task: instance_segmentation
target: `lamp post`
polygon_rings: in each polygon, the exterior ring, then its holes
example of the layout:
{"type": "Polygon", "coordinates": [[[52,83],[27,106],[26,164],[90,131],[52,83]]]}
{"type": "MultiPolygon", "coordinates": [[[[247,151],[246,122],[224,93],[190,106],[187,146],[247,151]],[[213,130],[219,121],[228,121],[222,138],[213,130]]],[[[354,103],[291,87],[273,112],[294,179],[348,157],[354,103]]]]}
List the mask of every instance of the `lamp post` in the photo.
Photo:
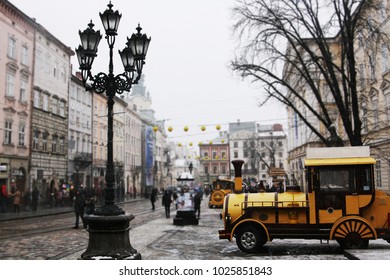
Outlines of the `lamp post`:
{"type": "Polygon", "coordinates": [[[108,124],[107,141],[107,162],[105,179],[106,183],[104,200],[104,204],[95,211],[93,215],[87,215],[85,218],[88,224],[89,238],[89,242],[87,250],[80,256],[84,259],[94,259],[98,258],[113,259],[140,259],[141,255],[130,245],[129,236],[130,221],[135,218],[133,215],[127,214],[119,207],[115,203],[115,169],[113,159],[113,114],[114,98],[116,94],[120,94],[131,89],[132,85],[137,83],[141,77],[143,67],[145,58],[149,45],[151,39],[141,32],[142,28],[138,25],[137,32],[127,39],[126,47],[119,52],[124,68],[124,72],[115,76],[113,72],[113,50],[118,27],[122,15],[117,11],[112,10],[113,5],[109,2],[108,7],[104,12],[99,14],[105,30],[105,35],[109,48],[109,72],[106,74],[101,72],[93,76],[91,72],[92,65],[97,53],[98,45],[102,37],[99,31],[93,29],[94,25],[91,21],[83,32],[79,31],[81,41],[81,45],[76,49],[77,56],[80,67],[82,80],[86,90],[100,94],[105,92],[107,97],[107,120],[108,124]]]}

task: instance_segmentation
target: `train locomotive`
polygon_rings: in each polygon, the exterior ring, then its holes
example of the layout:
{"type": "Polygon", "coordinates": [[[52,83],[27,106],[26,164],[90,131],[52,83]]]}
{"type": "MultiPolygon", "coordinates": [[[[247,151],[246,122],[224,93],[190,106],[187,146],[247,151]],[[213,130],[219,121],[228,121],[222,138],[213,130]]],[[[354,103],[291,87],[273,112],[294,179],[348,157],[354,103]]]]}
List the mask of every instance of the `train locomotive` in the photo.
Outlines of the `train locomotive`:
{"type": "Polygon", "coordinates": [[[369,146],[359,147],[308,148],[305,161],[306,179],[306,187],[303,192],[299,186],[287,186],[285,193],[243,193],[242,188],[242,181],[241,168],[244,161],[240,160],[232,161],[235,169],[235,180],[234,191],[225,197],[223,207],[220,216],[223,222],[224,228],[219,231],[219,238],[231,241],[235,238],[237,245],[242,252],[251,253],[257,252],[265,244],[275,239],[305,239],[336,240],[343,249],[368,248],[369,240],[382,239],[390,241],[390,195],[374,187],[374,166],[376,162],[370,155],[369,146]]]}

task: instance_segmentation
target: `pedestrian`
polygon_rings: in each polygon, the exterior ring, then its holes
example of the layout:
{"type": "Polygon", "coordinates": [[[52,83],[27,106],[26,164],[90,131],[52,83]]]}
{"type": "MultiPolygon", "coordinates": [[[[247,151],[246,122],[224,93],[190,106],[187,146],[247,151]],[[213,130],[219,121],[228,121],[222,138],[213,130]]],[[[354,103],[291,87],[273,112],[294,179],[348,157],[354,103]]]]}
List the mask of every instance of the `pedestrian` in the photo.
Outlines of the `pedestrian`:
{"type": "Polygon", "coordinates": [[[194,198],[194,206],[195,214],[197,214],[197,217],[199,220],[200,216],[200,209],[202,197],[202,192],[199,190],[197,190],[195,195],[194,198]]]}
{"type": "Polygon", "coordinates": [[[177,202],[178,196],[176,192],[173,192],[173,200],[175,203],[175,207],[176,211],[178,208],[178,200],[177,202]]]}
{"type": "Polygon", "coordinates": [[[150,196],[150,200],[152,205],[152,210],[155,210],[155,203],[157,199],[157,189],[155,188],[153,188],[150,196]]]}
{"type": "Polygon", "coordinates": [[[24,199],[25,209],[26,211],[30,211],[31,201],[31,192],[29,188],[28,187],[24,195],[24,199]]]}
{"type": "Polygon", "coordinates": [[[1,187],[0,194],[0,213],[5,213],[7,209],[8,205],[8,200],[9,196],[8,194],[6,185],[2,185],[1,187]]]}
{"type": "Polygon", "coordinates": [[[13,199],[13,205],[14,211],[15,213],[19,213],[20,212],[20,208],[21,198],[22,195],[19,189],[20,188],[16,188],[16,191],[10,195],[13,199]]]}
{"type": "Polygon", "coordinates": [[[172,201],[171,194],[168,190],[165,190],[163,195],[162,198],[162,206],[166,207],[165,208],[165,212],[166,218],[170,218],[170,209],[172,201]]]}
{"type": "Polygon", "coordinates": [[[38,202],[39,198],[39,192],[37,188],[38,187],[34,187],[34,190],[32,192],[32,211],[37,211],[38,202]]]}
{"type": "Polygon", "coordinates": [[[88,214],[93,214],[95,209],[95,203],[96,201],[95,196],[95,192],[93,188],[89,186],[87,186],[83,191],[85,198],[85,213],[88,214]]]}
{"type": "Polygon", "coordinates": [[[84,228],[86,228],[86,224],[84,222],[84,217],[85,201],[84,194],[83,194],[81,189],[77,189],[75,193],[74,202],[74,211],[76,216],[75,227],[74,225],[73,229],[78,229],[79,227],[79,219],[81,218],[84,228]]]}
{"type": "Polygon", "coordinates": [[[261,180],[258,186],[258,192],[262,193],[266,192],[266,189],[262,180],[261,180]]]}

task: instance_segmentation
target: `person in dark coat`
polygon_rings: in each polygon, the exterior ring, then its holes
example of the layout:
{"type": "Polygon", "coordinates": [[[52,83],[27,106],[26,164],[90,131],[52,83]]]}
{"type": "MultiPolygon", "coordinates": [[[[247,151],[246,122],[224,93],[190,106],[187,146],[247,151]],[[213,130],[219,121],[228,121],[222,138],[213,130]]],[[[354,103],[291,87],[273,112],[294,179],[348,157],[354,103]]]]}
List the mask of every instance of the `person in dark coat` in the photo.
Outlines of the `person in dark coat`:
{"type": "Polygon", "coordinates": [[[38,190],[37,187],[34,187],[34,190],[32,192],[32,211],[37,211],[39,197],[40,195],[38,190]]]}
{"type": "Polygon", "coordinates": [[[170,218],[170,209],[172,201],[171,194],[168,190],[165,190],[163,195],[162,198],[162,204],[165,208],[165,212],[166,218],[170,218]]]}
{"type": "Polygon", "coordinates": [[[155,188],[153,188],[150,196],[150,200],[152,205],[152,210],[155,210],[155,202],[157,199],[157,189],[155,188]]]}
{"type": "Polygon", "coordinates": [[[2,185],[1,187],[0,194],[0,213],[4,213],[6,212],[8,207],[8,203],[9,195],[7,191],[7,187],[6,185],[2,185]]]}
{"type": "Polygon", "coordinates": [[[194,209],[198,219],[200,218],[200,209],[202,197],[202,192],[199,190],[198,190],[195,195],[194,198],[194,209]]]}
{"type": "Polygon", "coordinates": [[[86,224],[84,222],[84,217],[85,203],[85,199],[81,189],[77,189],[75,193],[74,204],[74,209],[76,217],[75,226],[74,225],[73,229],[78,229],[79,227],[79,219],[81,218],[84,228],[86,228],[86,224]]]}

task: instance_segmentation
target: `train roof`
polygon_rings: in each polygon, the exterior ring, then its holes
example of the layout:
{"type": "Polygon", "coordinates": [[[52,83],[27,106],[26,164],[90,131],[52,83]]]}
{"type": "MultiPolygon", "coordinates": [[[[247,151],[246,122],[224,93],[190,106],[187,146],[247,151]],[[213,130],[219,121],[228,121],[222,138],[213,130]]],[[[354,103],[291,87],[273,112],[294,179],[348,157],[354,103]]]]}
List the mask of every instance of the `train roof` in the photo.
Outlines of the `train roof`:
{"type": "Polygon", "coordinates": [[[350,165],[375,164],[376,160],[370,156],[370,146],[355,146],[353,147],[336,147],[314,148],[308,148],[306,152],[305,166],[321,166],[350,165]]]}

